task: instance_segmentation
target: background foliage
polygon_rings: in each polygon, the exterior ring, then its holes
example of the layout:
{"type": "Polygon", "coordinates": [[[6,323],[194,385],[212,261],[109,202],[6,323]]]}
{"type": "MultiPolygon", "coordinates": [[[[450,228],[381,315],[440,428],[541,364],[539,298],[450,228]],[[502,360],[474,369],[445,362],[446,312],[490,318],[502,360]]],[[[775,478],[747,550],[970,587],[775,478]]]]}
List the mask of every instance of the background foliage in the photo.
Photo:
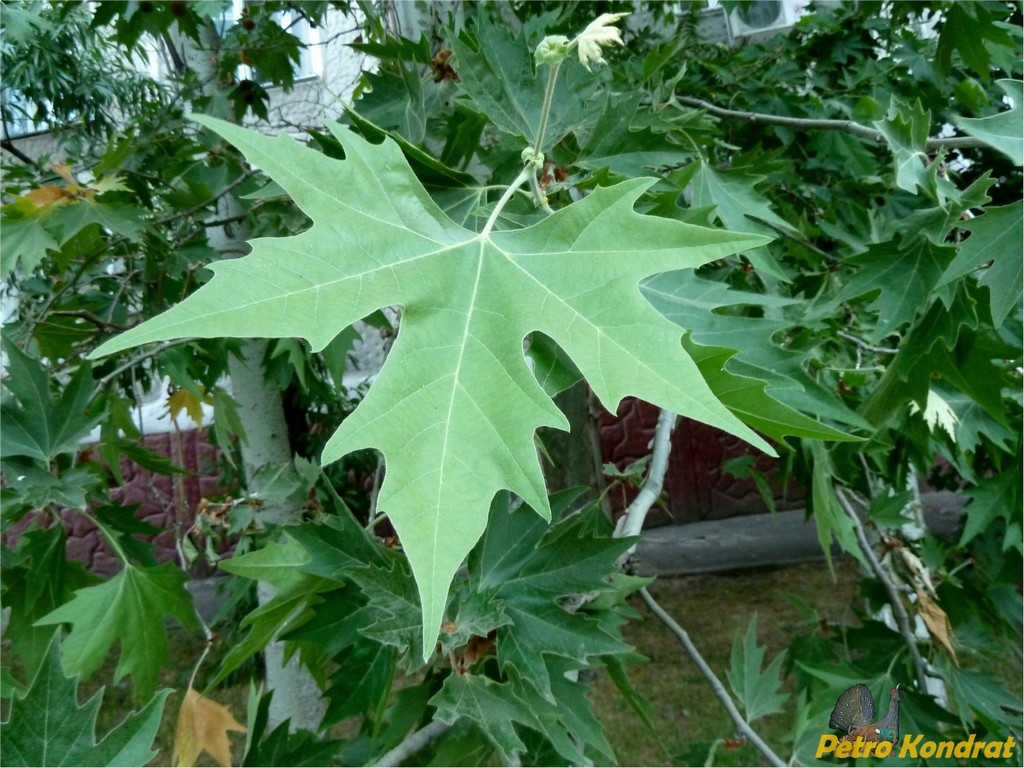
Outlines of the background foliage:
{"type": "MultiPolygon", "coordinates": [[[[604,49],[607,65],[592,73],[567,61],[557,79],[539,184],[555,211],[607,204],[619,183],[637,184],[636,210],[668,232],[671,222],[767,236],[772,242],[645,280],[642,294],[673,324],[709,389],[737,418],[775,440],[790,472],[807,487],[823,546],[834,541],[866,566],[859,626],[823,628],[768,663],[751,630],[736,640],[726,678],[747,722],[783,709],[793,720],[789,742],[770,745],[780,755],[808,763],[838,692],[858,681],[877,691],[904,682],[903,731],[944,738],[1021,736],[1021,705],[990,672],[998,662],[1021,666],[1021,12],[1017,3],[863,3],[818,5],[788,35],[736,48],[705,44],[696,34],[696,8],[650,5],[625,22],[624,47],[604,49]],[[920,481],[969,498],[960,536],[948,541],[915,527],[920,481]],[[899,611],[923,631],[908,643],[899,611]]],[[[240,468],[245,431],[224,378],[236,339],[171,341],[87,362],[100,343],[174,306],[210,280],[207,264],[234,253],[213,232],[227,226],[274,238],[307,231],[307,215],[224,141],[185,118],[188,111],[267,118],[267,84],[290,88],[299,44],[272,16],[287,7],[317,24],[328,6],[318,3],[253,3],[214,45],[209,34],[221,4],[3,4],[4,86],[21,90],[35,116],[56,126],[67,161],[5,153],[2,267],[16,314],[4,325],[3,531],[32,515],[32,525],[3,544],[5,746],[24,721],[80,723],[80,735],[47,731],[4,750],[7,761],[45,765],[58,747],[83,763],[142,762],[167,693],[155,690],[165,648],[164,615],[200,632],[181,567],[155,563],[129,510],[110,505],[105,492],[119,483],[121,455],[163,473],[181,470],[139,445],[132,401],[168,377],[184,408],[212,402],[226,485],[242,496],[257,483],[240,468]],[[114,683],[128,676],[141,711],[100,741],[94,736],[95,698],[80,708],[67,675],[89,677],[115,652],[114,683]],[[106,581],[64,558],[64,509],[95,521],[124,566],[106,581]],[[217,56],[217,88],[182,66],[168,82],[153,83],[128,64],[152,40],[217,56]],[[83,454],[79,440],[98,425],[100,442],[83,454]],[[241,63],[252,64],[266,80],[238,79],[241,63]]],[[[271,520],[247,503],[229,507],[235,556],[215,563],[244,590],[256,580],[275,586],[275,597],[224,628],[237,640],[215,670],[195,659],[208,697],[231,675],[255,673],[254,655],[281,630],[326,694],[329,734],[290,734],[267,720],[267,696],[252,695],[246,739],[247,764],[371,764],[416,733],[428,733],[414,762],[631,762],[614,754],[586,698],[586,676],[607,670],[629,704],[644,711],[623,670],[636,657],[619,628],[636,615],[625,598],[644,584],[615,564],[631,542],[614,538],[598,507],[570,491],[530,500],[552,509],[552,525],[505,493],[493,497],[485,533],[454,572],[435,653],[430,653],[410,562],[382,526],[366,532],[370,503],[356,482],[377,461],[362,454],[319,470],[314,461],[353,406],[336,392],[354,334],[334,329],[312,347],[286,338],[268,347],[265,377],[286,394],[293,463],[265,469],[263,484],[291,513],[271,520]]],[[[544,34],[576,35],[601,11],[633,10],[632,5],[515,4],[421,7],[417,31],[395,29],[393,6],[335,4],[342,13],[361,12],[366,35],[355,47],[374,58],[345,121],[349,129],[402,155],[435,205],[468,233],[481,231],[536,131],[547,77],[531,53],[544,34]]],[[[553,393],[581,374],[538,336],[533,369],[553,393]]],[[[496,237],[545,220],[528,195],[518,195],[495,222],[496,237]]],[[[311,130],[307,150],[352,163],[357,140],[311,130]]],[[[398,183],[387,193],[400,206],[413,193],[398,183]]],[[[207,750],[222,755],[227,719],[207,750]]],[[[649,349],[642,358],[661,362],[670,352],[649,349]]]]}

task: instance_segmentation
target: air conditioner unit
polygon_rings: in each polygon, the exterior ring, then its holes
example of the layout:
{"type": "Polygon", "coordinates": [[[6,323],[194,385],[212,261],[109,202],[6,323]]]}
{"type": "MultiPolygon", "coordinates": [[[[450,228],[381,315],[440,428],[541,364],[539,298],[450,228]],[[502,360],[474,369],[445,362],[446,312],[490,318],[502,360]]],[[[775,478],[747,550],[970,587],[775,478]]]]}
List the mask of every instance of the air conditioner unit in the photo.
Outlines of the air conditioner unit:
{"type": "Polygon", "coordinates": [[[792,27],[805,11],[805,5],[797,0],[754,0],[748,4],[737,5],[728,15],[729,30],[734,41],[740,38],[755,39],[772,35],[792,27]]]}

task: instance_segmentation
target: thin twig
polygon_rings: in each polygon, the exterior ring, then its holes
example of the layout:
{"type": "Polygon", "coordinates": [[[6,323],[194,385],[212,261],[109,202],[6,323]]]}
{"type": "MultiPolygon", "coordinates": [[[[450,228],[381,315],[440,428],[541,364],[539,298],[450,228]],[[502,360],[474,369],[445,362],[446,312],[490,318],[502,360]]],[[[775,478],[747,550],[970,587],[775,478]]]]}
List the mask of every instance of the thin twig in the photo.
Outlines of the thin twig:
{"type": "Polygon", "coordinates": [[[875,346],[868,343],[856,336],[841,330],[837,332],[840,337],[855,344],[861,349],[879,354],[896,354],[900,351],[898,349],[875,346]]]}
{"type": "Polygon", "coordinates": [[[419,730],[407,737],[393,749],[386,753],[372,765],[381,767],[388,766],[396,766],[416,753],[432,741],[450,729],[450,725],[440,720],[434,720],[419,730]]]}
{"type": "Polygon", "coordinates": [[[161,226],[179,219],[188,217],[203,210],[212,204],[217,202],[236,188],[245,182],[257,172],[253,170],[249,170],[242,173],[240,177],[229,184],[205,201],[201,203],[183,211],[177,211],[153,222],[154,226],[161,226]]]}
{"type": "MultiPolygon", "coordinates": [[[[640,536],[648,512],[660,497],[668,467],[668,463],[671,450],[671,438],[677,415],[670,411],[662,409],[659,414],[652,445],[651,460],[645,480],[637,496],[618,521],[613,536],[618,537],[640,536]]],[[[632,555],[636,548],[636,544],[620,556],[619,562],[620,566],[632,555]]]]}
{"type": "Polygon", "coordinates": [[[781,236],[792,241],[816,254],[825,261],[831,264],[838,263],[839,258],[818,247],[801,235],[788,228],[749,213],[745,217],[771,229],[781,236]]]}
{"type": "Polygon", "coordinates": [[[176,346],[196,340],[191,338],[172,341],[164,342],[149,350],[141,354],[130,359],[99,379],[96,383],[96,390],[94,397],[108,384],[123,373],[148,359],[156,356],[170,348],[176,346]]]}
{"type": "MultiPolygon", "coordinates": [[[[878,143],[884,143],[885,139],[880,131],[851,120],[801,118],[727,109],[701,99],[676,96],[675,101],[679,104],[699,108],[719,117],[786,126],[806,130],[833,130],[845,132],[878,143]]],[[[974,137],[952,137],[926,140],[925,149],[929,151],[948,149],[983,148],[989,145],[974,137]]]]}
{"type": "Polygon", "coordinates": [[[88,310],[55,310],[50,313],[50,317],[56,316],[75,317],[85,320],[101,328],[116,330],[126,330],[133,326],[109,321],[88,310]]]}
{"type": "Polygon", "coordinates": [[[368,518],[367,529],[371,529],[375,523],[377,516],[377,503],[384,472],[384,457],[382,453],[377,452],[377,461],[373,476],[371,492],[370,493],[368,518]]]}
{"type": "Polygon", "coordinates": [[[924,692],[928,690],[927,677],[927,665],[920,653],[910,623],[909,617],[896,586],[885,571],[869,543],[859,516],[848,498],[843,488],[835,486],[836,496],[847,515],[851,519],[860,547],[877,579],[884,585],[900,632],[911,655],[920,689],[924,692]]]}
{"type": "Polygon", "coordinates": [[[739,712],[722,683],[704,659],[683,628],[655,601],[646,588],[640,588],[640,595],[648,607],[677,637],[691,659],[709,684],[714,694],[721,702],[737,728],[771,765],[781,767],[786,765],[750,726],[739,712]]]}

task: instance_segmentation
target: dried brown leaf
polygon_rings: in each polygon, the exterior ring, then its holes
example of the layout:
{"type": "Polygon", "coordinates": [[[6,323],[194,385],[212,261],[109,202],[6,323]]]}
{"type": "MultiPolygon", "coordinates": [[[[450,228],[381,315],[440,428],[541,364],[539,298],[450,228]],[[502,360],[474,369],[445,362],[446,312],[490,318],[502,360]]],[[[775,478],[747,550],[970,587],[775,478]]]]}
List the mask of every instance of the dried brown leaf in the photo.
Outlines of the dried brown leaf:
{"type": "Polygon", "coordinates": [[[228,768],[231,764],[231,749],[228,735],[228,731],[246,732],[247,728],[236,720],[227,707],[199,694],[189,686],[180,710],[176,729],[174,751],[174,765],[179,766],[194,766],[199,755],[204,750],[210,754],[221,767],[228,768]]]}
{"type": "Polygon", "coordinates": [[[959,666],[955,651],[952,644],[952,632],[948,616],[939,605],[920,588],[916,588],[918,599],[919,612],[931,634],[941,643],[957,666],[959,666]]]}

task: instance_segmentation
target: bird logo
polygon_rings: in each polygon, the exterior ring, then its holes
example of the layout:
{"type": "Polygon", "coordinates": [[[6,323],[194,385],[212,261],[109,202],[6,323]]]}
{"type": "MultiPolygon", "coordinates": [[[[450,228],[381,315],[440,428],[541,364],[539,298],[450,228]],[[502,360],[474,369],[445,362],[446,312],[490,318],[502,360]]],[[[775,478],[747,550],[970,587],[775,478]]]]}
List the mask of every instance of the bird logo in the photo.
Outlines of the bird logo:
{"type": "Polygon", "coordinates": [[[829,727],[847,732],[841,740],[853,742],[859,738],[866,742],[877,742],[886,741],[895,744],[899,737],[899,707],[904,694],[898,685],[890,690],[890,697],[888,710],[883,718],[876,722],[871,722],[875,715],[875,702],[869,689],[864,683],[858,683],[844,691],[838,699],[829,719],[829,727]]]}

